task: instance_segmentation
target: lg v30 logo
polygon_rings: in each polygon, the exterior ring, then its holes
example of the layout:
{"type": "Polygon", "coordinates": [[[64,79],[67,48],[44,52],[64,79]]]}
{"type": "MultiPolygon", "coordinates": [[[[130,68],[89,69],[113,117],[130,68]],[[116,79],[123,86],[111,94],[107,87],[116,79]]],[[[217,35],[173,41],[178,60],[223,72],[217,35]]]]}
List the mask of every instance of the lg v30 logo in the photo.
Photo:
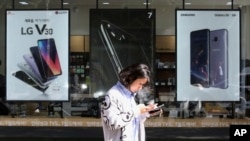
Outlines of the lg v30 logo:
{"type": "Polygon", "coordinates": [[[48,28],[46,27],[47,25],[45,24],[41,26],[40,26],[36,24],[35,23],[35,28],[31,27],[24,28],[23,26],[21,29],[21,34],[24,35],[34,35],[32,34],[36,31],[39,35],[51,35],[53,34],[53,30],[52,28],[48,28]]]}

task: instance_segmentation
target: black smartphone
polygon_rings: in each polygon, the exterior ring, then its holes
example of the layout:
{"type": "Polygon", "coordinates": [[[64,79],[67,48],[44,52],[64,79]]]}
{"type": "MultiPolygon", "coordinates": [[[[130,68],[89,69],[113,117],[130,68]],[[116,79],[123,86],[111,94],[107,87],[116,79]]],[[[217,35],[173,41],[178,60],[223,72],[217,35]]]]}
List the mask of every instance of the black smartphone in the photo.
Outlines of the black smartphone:
{"type": "Polygon", "coordinates": [[[20,70],[12,74],[14,76],[17,78],[30,86],[31,86],[38,90],[43,92],[46,91],[46,90],[48,87],[49,86],[45,87],[40,87],[36,82],[35,83],[33,79],[29,77],[26,73],[20,70]]]}
{"type": "Polygon", "coordinates": [[[191,72],[190,77],[191,85],[205,87],[209,87],[209,57],[210,37],[210,30],[208,29],[203,29],[199,30],[196,30],[191,32],[190,35],[190,64],[191,72]]]}
{"type": "Polygon", "coordinates": [[[37,41],[38,44],[38,48],[40,55],[44,68],[44,73],[46,78],[49,79],[53,78],[53,77],[61,75],[62,73],[60,62],[58,55],[57,49],[56,47],[55,40],[52,38],[48,38],[50,39],[41,39],[37,41]]]}
{"type": "Polygon", "coordinates": [[[160,111],[164,105],[165,104],[162,104],[158,106],[152,110],[149,111],[149,114],[152,114],[160,111]]]}
{"type": "Polygon", "coordinates": [[[38,77],[35,73],[30,67],[27,63],[21,62],[17,64],[18,67],[30,77],[28,78],[31,78],[39,87],[44,88],[48,87],[49,86],[45,84],[40,82],[39,78],[38,77]]]}
{"type": "Polygon", "coordinates": [[[130,64],[137,63],[144,63],[148,65],[150,65],[148,56],[147,56],[143,47],[140,40],[137,37],[118,26],[108,21],[102,19],[99,30],[99,34],[104,45],[106,51],[112,64],[114,69],[117,74],[126,66],[130,64]]]}
{"type": "Polygon", "coordinates": [[[32,46],[34,47],[30,47],[30,50],[33,57],[38,68],[40,74],[43,80],[41,81],[45,82],[49,80],[48,79],[46,76],[48,76],[45,74],[49,74],[52,75],[52,73],[50,69],[49,70],[47,65],[41,57],[39,50],[37,46],[32,46]]]}
{"type": "Polygon", "coordinates": [[[210,62],[210,86],[224,89],[228,88],[228,33],[227,29],[220,29],[216,30],[210,31],[210,62]]]}

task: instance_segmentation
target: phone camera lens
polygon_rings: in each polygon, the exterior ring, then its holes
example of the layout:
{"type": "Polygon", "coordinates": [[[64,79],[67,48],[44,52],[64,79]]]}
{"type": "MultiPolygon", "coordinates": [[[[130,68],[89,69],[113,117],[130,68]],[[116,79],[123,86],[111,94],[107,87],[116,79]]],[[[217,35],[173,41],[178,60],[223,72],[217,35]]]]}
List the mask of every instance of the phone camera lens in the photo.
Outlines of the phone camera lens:
{"type": "Polygon", "coordinates": [[[125,36],[122,34],[121,36],[123,40],[125,40],[125,36]]]}
{"type": "Polygon", "coordinates": [[[214,37],[214,41],[218,41],[218,37],[214,37]]]}
{"type": "Polygon", "coordinates": [[[111,25],[109,24],[107,24],[107,28],[111,28],[111,25]]]}

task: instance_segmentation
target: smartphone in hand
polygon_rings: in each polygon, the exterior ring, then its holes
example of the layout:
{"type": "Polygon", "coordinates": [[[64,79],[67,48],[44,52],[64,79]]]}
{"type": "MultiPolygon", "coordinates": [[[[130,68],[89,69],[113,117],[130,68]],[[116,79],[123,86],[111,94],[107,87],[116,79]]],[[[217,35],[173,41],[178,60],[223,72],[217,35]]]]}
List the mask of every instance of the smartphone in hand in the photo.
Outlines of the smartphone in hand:
{"type": "Polygon", "coordinates": [[[160,112],[162,108],[164,105],[165,104],[162,104],[158,106],[152,110],[149,111],[149,114],[154,114],[158,112],[160,113],[158,114],[162,113],[160,112]]]}

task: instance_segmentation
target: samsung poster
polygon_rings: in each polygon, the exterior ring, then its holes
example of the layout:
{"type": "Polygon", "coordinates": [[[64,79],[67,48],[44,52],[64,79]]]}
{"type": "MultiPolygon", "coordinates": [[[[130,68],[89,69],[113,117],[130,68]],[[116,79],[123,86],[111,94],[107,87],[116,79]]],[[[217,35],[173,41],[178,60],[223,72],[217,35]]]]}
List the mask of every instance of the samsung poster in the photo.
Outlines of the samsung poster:
{"type": "Polygon", "coordinates": [[[177,101],[183,101],[238,101],[240,94],[240,42],[240,10],[176,10],[177,45],[176,52],[177,50],[177,101]]]}
{"type": "Polygon", "coordinates": [[[6,57],[7,63],[6,71],[7,81],[7,100],[12,101],[64,101],[69,101],[68,78],[68,69],[69,35],[69,10],[6,10],[6,57]]]}
{"type": "Polygon", "coordinates": [[[90,9],[90,58],[91,68],[90,72],[91,84],[91,92],[96,96],[103,94],[113,85],[117,82],[118,78],[118,74],[120,70],[129,65],[136,63],[144,63],[148,65],[153,73],[153,57],[155,30],[155,11],[152,9],[90,9]]]}

